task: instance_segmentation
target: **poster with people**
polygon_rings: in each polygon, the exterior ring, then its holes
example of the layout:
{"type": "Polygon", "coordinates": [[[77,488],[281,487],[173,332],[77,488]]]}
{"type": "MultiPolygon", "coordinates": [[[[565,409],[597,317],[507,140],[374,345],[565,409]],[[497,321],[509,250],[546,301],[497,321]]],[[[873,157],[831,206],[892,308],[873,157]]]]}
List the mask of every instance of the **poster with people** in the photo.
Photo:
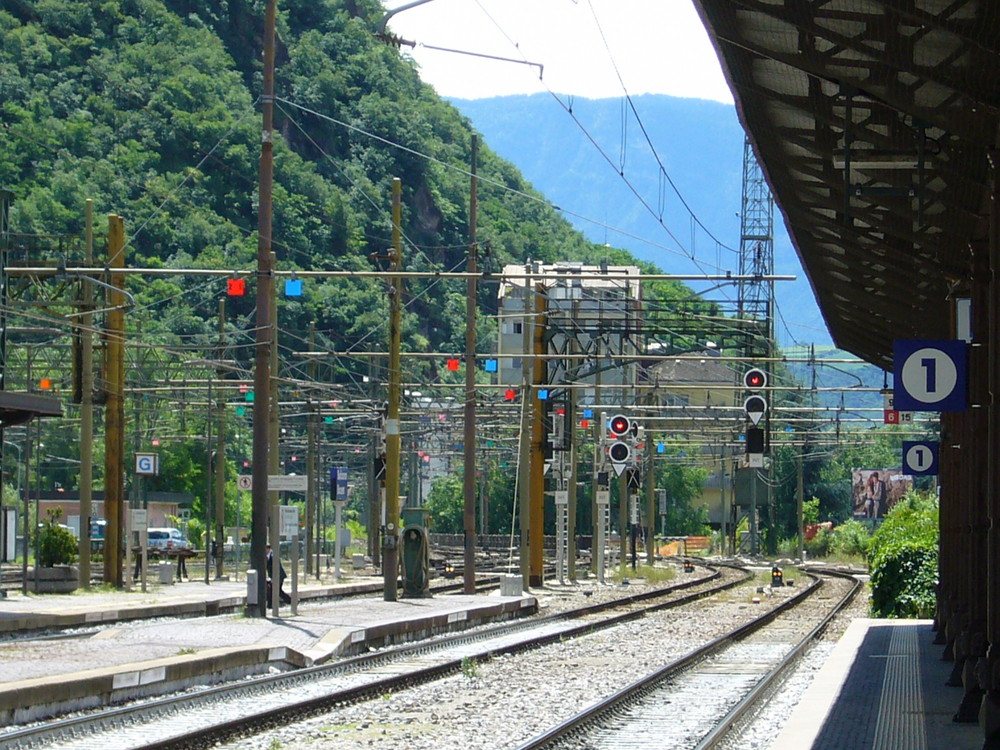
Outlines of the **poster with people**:
{"type": "Polygon", "coordinates": [[[869,469],[854,469],[852,473],[852,497],[853,517],[857,519],[883,519],[889,511],[913,486],[913,478],[909,475],[903,474],[901,470],[869,469]]]}

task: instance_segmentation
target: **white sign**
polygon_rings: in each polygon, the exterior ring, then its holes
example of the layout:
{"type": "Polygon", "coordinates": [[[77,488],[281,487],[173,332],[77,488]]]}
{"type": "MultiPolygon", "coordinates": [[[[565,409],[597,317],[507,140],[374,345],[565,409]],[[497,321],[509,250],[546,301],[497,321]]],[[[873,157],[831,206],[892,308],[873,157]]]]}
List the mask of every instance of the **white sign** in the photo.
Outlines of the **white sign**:
{"type": "Polygon", "coordinates": [[[139,532],[148,530],[148,513],[146,509],[131,509],[131,530],[139,532]]]}
{"type": "Polygon", "coordinates": [[[299,510],[298,506],[280,506],[280,532],[283,537],[297,537],[299,532],[299,510]]]}
{"type": "Polygon", "coordinates": [[[596,503],[599,505],[610,505],[610,490],[598,490],[596,493],[596,503]]]}
{"type": "Polygon", "coordinates": [[[308,477],[305,475],[268,475],[268,491],[306,491],[308,488],[308,477]]]}
{"type": "Polygon", "coordinates": [[[956,329],[956,338],[971,344],[973,340],[972,321],[972,302],[971,298],[956,298],[955,303],[956,329]]]}
{"type": "Polygon", "coordinates": [[[558,490],[554,492],[554,501],[556,505],[568,505],[568,491],[564,490],[558,490]]]}
{"type": "Polygon", "coordinates": [[[158,474],[158,454],[154,453],[135,453],[135,473],[138,475],[154,475],[158,474]]]}
{"type": "Polygon", "coordinates": [[[253,486],[252,475],[238,475],[237,485],[238,489],[242,491],[248,491],[252,490],[253,486]]]}

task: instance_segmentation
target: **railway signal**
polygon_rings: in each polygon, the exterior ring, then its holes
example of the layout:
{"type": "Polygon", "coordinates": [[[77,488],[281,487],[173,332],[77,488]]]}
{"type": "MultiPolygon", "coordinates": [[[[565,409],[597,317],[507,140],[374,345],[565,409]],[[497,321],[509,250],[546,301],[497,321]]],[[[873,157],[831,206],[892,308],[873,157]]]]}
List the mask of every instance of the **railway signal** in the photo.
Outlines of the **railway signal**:
{"type": "Polygon", "coordinates": [[[632,423],[628,417],[619,414],[614,416],[609,420],[608,427],[612,440],[608,448],[608,455],[616,476],[620,476],[630,461],[632,454],[632,449],[628,440],[632,433],[632,423]]]}
{"type": "MultiPolygon", "coordinates": [[[[768,406],[766,399],[758,393],[754,392],[744,400],[744,411],[750,423],[746,430],[745,437],[746,453],[751,466],[762,466],[766,445],[765,430],[758,426],[767,412],[768,406]]],[[[743,384],[749,391],[759,391],[767,386],[767,374],[759,368],[752,368],[743,374],[743,384]]]]}

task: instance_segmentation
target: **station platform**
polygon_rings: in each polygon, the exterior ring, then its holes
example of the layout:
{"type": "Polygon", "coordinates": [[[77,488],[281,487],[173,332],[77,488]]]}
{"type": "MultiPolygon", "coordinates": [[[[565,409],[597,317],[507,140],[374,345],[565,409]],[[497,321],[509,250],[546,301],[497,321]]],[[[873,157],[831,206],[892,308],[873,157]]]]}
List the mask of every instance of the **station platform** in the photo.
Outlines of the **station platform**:
{"type": "Polygon", "coordinates": [[[977,750],[983,746],[983,733],[977,724],[952,722],[964,694],[962,688],[946,686],[953,664],[942,660],[943,646],[933,644],[935,634],[930,620],[899,620],[855,619],[850,625],[814,678],[806,693],[771,746],[771,750],[977,750]]]}
{"type": "Polygon", "coordinates": [[[305,667],[377,647],[536,613],[539,602],[532,596],[436,594],[431,597],[384,601],[378,590],[382,579],[363,579],[345,584],[300,583],[297,615],[283,604],[277,617],[245,617],[246,583],[223,581],[182,583],[129,592],[98,589],[84,593],[23,596],[15,593],[0,601],[0,724],[15,724],[44,718],[58,712],[102,706],[226,680],[305,667]],[[350,599],[330,599],[347,593],[356,594],[350,599]]]}

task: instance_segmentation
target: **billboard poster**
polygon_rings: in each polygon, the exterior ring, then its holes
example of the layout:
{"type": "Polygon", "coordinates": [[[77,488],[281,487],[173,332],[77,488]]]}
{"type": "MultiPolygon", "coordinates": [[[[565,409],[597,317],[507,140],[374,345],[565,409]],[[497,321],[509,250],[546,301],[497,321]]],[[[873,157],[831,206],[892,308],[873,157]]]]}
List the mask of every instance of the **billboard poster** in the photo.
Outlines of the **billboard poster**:
{"type": "Polygon", "coordinates": [[[853,518],[858,519],[883,519],[889,511],[913,486],[913,478],[897,469],[853,469],[852,474],[852,498],[853,518]]]}

